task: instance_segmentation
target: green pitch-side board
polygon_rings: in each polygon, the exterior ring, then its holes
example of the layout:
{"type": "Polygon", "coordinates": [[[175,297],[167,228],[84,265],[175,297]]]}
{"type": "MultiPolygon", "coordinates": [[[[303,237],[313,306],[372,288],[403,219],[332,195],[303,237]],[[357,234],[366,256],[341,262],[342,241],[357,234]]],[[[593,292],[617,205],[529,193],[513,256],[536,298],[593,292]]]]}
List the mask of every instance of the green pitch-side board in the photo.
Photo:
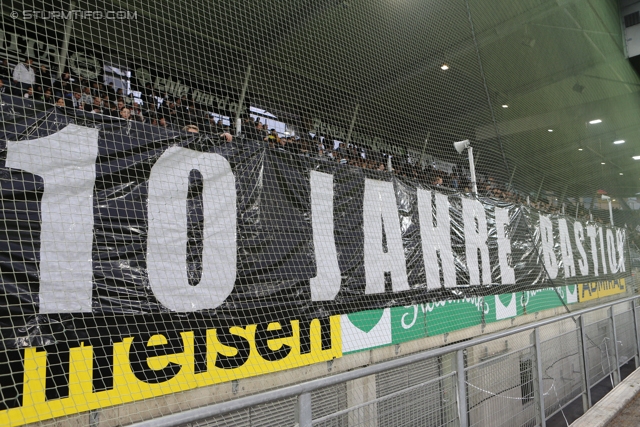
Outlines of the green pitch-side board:
{"type": "Polygon", "coordinates": [[[392,344],[396,344],[446,333],[485,323],[491,323],[578,302],[576,284],[562,287],[480,297],[475,297],[441,301],[404,307],[398,307],[354,313],[341,316],[343,336],[343,353],[347,354],[392,344]]]}

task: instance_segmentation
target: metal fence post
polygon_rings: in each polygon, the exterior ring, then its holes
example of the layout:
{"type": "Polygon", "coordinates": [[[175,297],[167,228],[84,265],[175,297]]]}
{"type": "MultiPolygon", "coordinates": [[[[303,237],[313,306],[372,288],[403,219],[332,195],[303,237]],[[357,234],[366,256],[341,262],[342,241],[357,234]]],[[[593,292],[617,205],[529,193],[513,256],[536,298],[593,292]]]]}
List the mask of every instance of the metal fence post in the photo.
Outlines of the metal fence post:
{"type": "Polygon", "coordinates": [[[618,385],[621,380],[621,375],[619,361],[618,343],[616,329],[616,325],[614,312],[613,305],[609,309],[610,316],[612,328],[613,343],[614,349],[615,364],[614,377],[614,385],[618,385]]]}
{"type": "Polygon", "coordinates": [[[467,400],[467,393],[464,358],[464,350],[461,349],[456,352],[456,364],[457,386],[458,409],[459,413],[459,427],[468,427],[467,400]]]}
{"type": "Polygon", "coordinates": [[[534,393],[534,399],[538,411],[536,415],[538,425],[542,427],[546,427],[546,418],[544,396],[544,388],[540,337],[540,333],[539,328],[535,328],[533,332],[533,337],[535,353],[535,364],[533,365],[534,373],[533,377],[534,393]]]}
{"type": "Polygon", "coordinates": [[[635,333],[636,339],[636,347],[635,364],[636,368],[640,366],[640,329],[638,326],[638,314],[637,309],[636,300],[631,301],[632,307],[634,326],[635,333]]]}
{"type": "Polygon", "coordinates": [[[299,395],[297,399],[296,412],[296,416],[297,426],[302,427],[312,427],[312,414],[311,393],[304,393],[299,395]]]}
{"type": "Polygon", "coordinates": [[[585,338],[585,334],[582,315],[580,315],[577,320],[579,331],[579,343],[580,349],[579,354],[580,368],[582,373],[583,401],[583,412],[586,412],[591,406],[591,395],[590,388],[588,354],[585,338]]]}

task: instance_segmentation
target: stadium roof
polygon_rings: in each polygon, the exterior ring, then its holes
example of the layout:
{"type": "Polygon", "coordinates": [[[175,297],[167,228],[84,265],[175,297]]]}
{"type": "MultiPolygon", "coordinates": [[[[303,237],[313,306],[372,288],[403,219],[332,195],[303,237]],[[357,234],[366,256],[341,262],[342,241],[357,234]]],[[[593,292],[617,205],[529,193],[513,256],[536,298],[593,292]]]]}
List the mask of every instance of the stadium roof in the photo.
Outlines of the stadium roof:
{"type": "MultiPolygon", "coordinates": [[[[315,118],[348,128],[357,105],[356,131],[381,134],[388,142],[451,161],[464,162],[451,147],[452,142],[470,138],[478,155],[478,169],[508,180],[514,171],[514,185],[534,193],[544,179],[544,189],[572,196],[593,194],[599,189],[624,197],[640,192],[640,163],[631,158],[640,154],[640,81],[624,53],[622,29],[617,1],[569,0],[347,0],[301,0],[167,1],[112,1],[113,8],[138,12],[136,21],[75,21],[72,36],[162,65],[220,81],[240,91],[250,63],[249,95],[263,107],[306,123],[315,118]]],[[[75,2],[78,9],[97,9],[94,1],[75,2]]],[[[33,6],[46,9],[45,1],[33,6]]]]}

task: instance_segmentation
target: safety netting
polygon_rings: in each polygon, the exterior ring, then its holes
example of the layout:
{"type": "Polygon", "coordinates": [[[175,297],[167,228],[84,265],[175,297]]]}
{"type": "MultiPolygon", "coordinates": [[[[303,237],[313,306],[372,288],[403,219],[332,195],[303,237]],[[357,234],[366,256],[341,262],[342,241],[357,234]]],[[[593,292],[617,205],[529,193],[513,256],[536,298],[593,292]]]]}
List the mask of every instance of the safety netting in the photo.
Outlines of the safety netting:
{"type": "Polygon", "coordinates": [[[616,2],[543,1],[447,0],[427,1],[158,1],[81,1],[4,3],[0,15],[0,168],[1,174],[0,271],[0,424],[20,425],[278,372],[281,384],[300,380],[291,370],[355,353],[448,333],[550,309],[628,293],[640,222],[634,197],[639,177],[632,158],[638,131],[638,78],[625,57],[616,2]]]}

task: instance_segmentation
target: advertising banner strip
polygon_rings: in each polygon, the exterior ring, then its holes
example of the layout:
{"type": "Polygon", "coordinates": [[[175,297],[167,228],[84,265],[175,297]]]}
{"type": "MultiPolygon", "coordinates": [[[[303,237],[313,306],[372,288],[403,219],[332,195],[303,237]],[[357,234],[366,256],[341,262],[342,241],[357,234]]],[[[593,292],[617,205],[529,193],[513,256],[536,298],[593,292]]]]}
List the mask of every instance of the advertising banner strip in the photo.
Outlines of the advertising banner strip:
{"type": "Polygon", "coordinates": [[[580,302],[583,302],[620,294],[627,292],[625,278],[619,278],[621,279],[598,281],[587,283],[582,283],[577,285],[578,289],[578,297],[580,302]]]}
{"type": "Polygon", "coordinates": [[[50,400],[47,386],[51,380],[48,370],[52,354],[33,347],[24,350],[24,377],[21,406],[0,412],[0,425],[19,425],[178,392],[191,389],[284,370],[338,358],[342,355],[339,316],[332,316],[328,325],[322,325],[318,319],[312,321],[308,329],[301,328],[298,321],[282,324],[275,323],[233,327],[223,330],[188,331],[172,337],[160,334],[143,337],[128,337],[112,344],[112,354],[105,361],[111,360],[112,382],[108,390],[94,391],[94,378],[96,354],[91,345],[82,345],[69,349],[68,360],[63,367],[67,373],[66,395],[50,400]],[[204,349],[198,348],[196,336],[203,333],[206,341],[204,349]]]}

